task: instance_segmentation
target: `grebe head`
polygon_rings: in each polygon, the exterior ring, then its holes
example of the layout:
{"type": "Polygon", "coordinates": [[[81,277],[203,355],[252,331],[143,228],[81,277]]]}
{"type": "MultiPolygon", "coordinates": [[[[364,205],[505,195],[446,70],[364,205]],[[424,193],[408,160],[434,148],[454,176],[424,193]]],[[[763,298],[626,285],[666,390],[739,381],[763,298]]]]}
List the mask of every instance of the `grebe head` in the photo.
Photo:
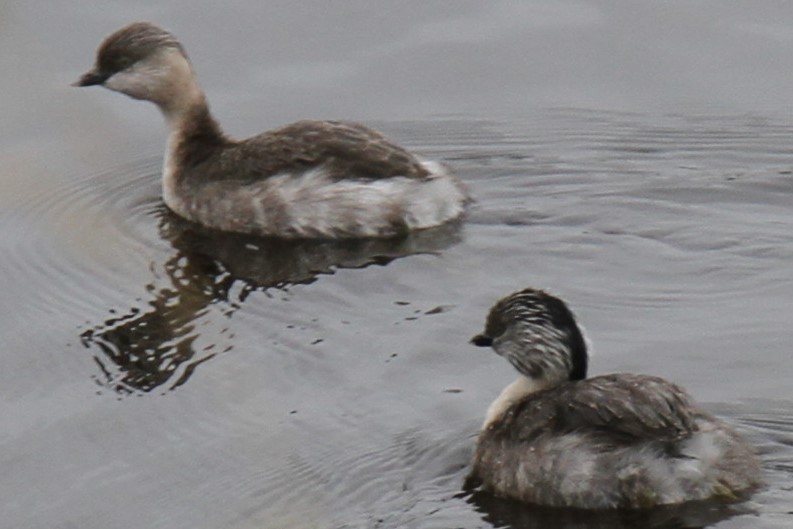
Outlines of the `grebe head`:
{"type": "Polygon", "coordinates": [[[113,33],[104,40],[98,49],[95,66],[81,77],[74,85],[79,87],[98,85],[123,93],[133,98],[156,102],[165,112],[181,100],[190,99],[200,93],[194,80],[191,66],[184,49],[171,33],[149,23],[139,22],[129,25],[113,33]]]}
{"type": "Polygon", "coordinates": [[[529,288],[512,294],[498,301],[489,312],[484,333],[474,336],[470,342],[478,346],[491,346],[497,354],[505,358],[524,376],[534,380],[541,380],[551,384],[558,383],[564,380],[578,380],[586,378],[587,366],[587,352],[584,337],[572,313],[563,301],[543,291],[529,288]]]}

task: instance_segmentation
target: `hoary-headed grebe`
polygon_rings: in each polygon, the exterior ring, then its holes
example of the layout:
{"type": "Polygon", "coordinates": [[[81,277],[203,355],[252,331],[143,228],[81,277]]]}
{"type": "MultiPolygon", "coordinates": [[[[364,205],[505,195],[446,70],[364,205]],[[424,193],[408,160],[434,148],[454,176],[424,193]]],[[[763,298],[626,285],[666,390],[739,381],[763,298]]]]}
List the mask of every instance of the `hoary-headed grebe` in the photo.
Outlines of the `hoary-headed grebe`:
{"type": "Polygon", "coordinates": [[[380,134],[360,124],[334,121],[301,121],[243,140],[234,140],[225,135],[209,112],[206,98],[195,77],[184,49],[171,33],[148,23],[133,23],[108,36],[98,49],[95,67],[74,83],[78,86],[100,85],[131,97],[155,102],[165,117],[170,130],[163,171],[163,197],[166,204],[180,216],[215,229],[287,238],[346,238],[391,237],[419,229],[437,226],[462,216],[467,197],[462,183],[440,163],[421,161],[380,134]]]}
{"type": "Polygon", "coordinates": [[[472,344],[492,347],[497,354],[506,358],[522,376],[506,388],[490,407],[478,439],[471,477],[493,493],[539,505],[592,509],[637,509],[714,498],[736,499],[758,486],[762,481],[759,459],[731,427],[702,410],[682,388],[658,377],[632,374],[613,374],[587,378],[587,352],[585,339],[568,307],[560,299],[536,289],[525,289],[499,300],[489,312],[484,333],[473,337],[472,344]]]}

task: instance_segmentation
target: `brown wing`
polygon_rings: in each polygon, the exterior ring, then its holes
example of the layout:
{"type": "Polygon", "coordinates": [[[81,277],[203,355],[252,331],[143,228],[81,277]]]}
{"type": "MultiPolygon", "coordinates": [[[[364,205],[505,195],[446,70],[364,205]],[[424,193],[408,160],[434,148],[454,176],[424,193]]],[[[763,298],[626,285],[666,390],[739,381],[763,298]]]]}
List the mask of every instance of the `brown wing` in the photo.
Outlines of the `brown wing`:
{"type": "Polygon", "coordinates": [[[521,438],[529,439],[541,433],[556,432],[588,431],[601,433],[614,437],[622,437],[626,442],[642,439],[652,439],[660,441],[674,441],[688,436],[696,430],[695,419],[700,413],[688,395],[682,388],[660,378],[642,375],[616,374],[566,383],[561,386],[540,393],[517,404],[512,411],[510,428],[521,438]]]}
{"type": "Polygon", "coordinates": [[[617,431],[638,438],[650,437],[669,441],[688,436],[696,429],[695,422],[697,408],[687,393],[680,387],[660,378],[640,375],[620,374],[597,377],[584,381],[578,389],[572,389],[577,384],[571,384],[563,397],[567,397],[564,410],[560,415],[560,424],[568,428],[574,428],[580,424],[617,431]]]}
{"type": "Polygon", "coordinates": [[[258,177],[265,177],[284,171],[313,167],[323,163],[334,178],[352,178],[375,179],[402,176],[410,178],[424,178],[429,174],[414,156],[372,129],[356,123],[329,121],[301,121],[267,132],[239,143],[237,147],[249,173],[258,177]]]}

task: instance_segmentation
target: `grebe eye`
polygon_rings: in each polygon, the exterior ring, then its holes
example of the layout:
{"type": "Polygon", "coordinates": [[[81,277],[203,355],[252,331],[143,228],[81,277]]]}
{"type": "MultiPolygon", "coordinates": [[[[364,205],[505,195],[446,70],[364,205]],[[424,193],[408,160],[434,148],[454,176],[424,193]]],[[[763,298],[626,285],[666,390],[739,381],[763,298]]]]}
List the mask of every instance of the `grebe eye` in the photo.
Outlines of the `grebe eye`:
{"type": "Polygon", "coordinates": [[[133,65],[135,61],[131,57],[125,56],[117,59],[117,67],[118,71],[122,71],[127,69],[133,65]]]}

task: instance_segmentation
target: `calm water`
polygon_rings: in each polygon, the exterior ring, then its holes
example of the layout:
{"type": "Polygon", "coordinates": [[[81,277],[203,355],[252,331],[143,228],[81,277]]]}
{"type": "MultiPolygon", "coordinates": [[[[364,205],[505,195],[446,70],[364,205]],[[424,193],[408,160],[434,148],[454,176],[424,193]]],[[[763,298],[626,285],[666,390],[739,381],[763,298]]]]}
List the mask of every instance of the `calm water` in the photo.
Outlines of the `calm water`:
{"type": "Polygon", "coordinates": [[[99,174],[77,175],[68,183],[2,210],[4,296],[2,301],[4,433],[1,489],[7,527],[295,527],[578,527],[647,526],[648,520],[606,520],[600,525],[574,514],[538,513],[512,504],[459,494],[476,432],[488,403],[513,376],[506,362],[467,345],[495,298],[527,285],[546,286],[571,301],[595,346],[593,372],[640,371],[671,377],[739,427],[762,451],[771,485],[752,502],[727,511],[657,512],[652,522],[663,528],[679,519],[712,521],[737,513],[718,527],[783,527],[791,522],[789,496],[793,465],[789,343],[793,293],[790,146],[793,124],[752,117],[694,119],[556,109],[511,121],[441,120],[375,124],[415,149],[454,165],[478,198],[466,222],[394,243],[284,244],[201,232],[171,216],[158,200],[158,160],[144,159],[99,174]]]}
{"type": "MultiPolygon", "coordinates": [[[[793,522],[793,366],[790,360],[793,306],[793,117],[764,112],[595,111],[584,105],[515,111],[511,117],[483,118],[489,87],[478,86],[478,112],[464,112],[475,98],[457,90],[441,116],[398,119],[412,99],[431,107],[418,93],[397,101],[374,85],[355,96],[373,93],[386,110],[354,112],[350,100],[318,113],[323,94],[342,85],[343,64],[328,70],[304,58],[303,70],[282,70],[280,80],[311,79],[287,96],[315,94],[305,108],[293,102],[279,110],[259,96],[255,75],[221,91],[225,66],[239,74],[243,66],[222,56],[229,43],[201,47],[201,34],[191,34],[188,49],[204,60],[208,90],[228,128],[256,132],[268,123],[263,117],[358,116],[415,151],[453,166],[477,198],[465,222],[393,242],[284,243],[204,232],[167,213],[159,198],[162,127],[152,108],[96,91],[76,94],[61,87],[88,66],[98,38],[130,19],[179,20],[179,7],[113,13],[60,12],[44,3],[7,9],[7,38],[18,46],[29,45],[23,30],[35,27],[61,65],[18,62],[28,75],[6,78],[3,102],[17,131],[0,130],[0,289],[0,528],[436,528],[789,527],[793,522]],[[547,288],[570,302],[594,346],[592,373],[631,371],[661,375],[686,386],[697,399],[740,429],[762,454],[769,486],[747,503],[730,506],[697,505],[639,515],[593,515],[540,510],[461,491],[476,433],[488,404],[515,375],[506,361],[467,344],[495,299],[528,285],[547,288]],[[61,48],[51,42],[66,23],[86,17],[93,22],[61,48]]],[[[437,45],[507,46],[500,29],[515,30],[506,1],[477,27],[470,2],[456,16],[425,31],[424,49],[437,45]],[[468,39],[431,39],[444,29],[454,35],[467,21],[480,29],[468,39]]],[[[393,44],[356,56],[340,33],[331,47],[364,67],[379,54],[395,60],[412,52],[374,25],[365,36],[393,44]]],[[[577,27],[597,18],[586,2],[559,15],[548,2],[545,21],[562,20],[577,27]]],[[[442,8],[427,2],[423,16],[439,18],[442,8]]],[[[442,100],[443,86],[433,86],[429,101],[442,100]]],[[[272,24],[283,23],[288,8],[280,6],[272,24]]],[[[487,71],[484,59],[470,57],[480,73],[487,71]]],[[[728,94],[737,100],[747,97],[737,87],[728,94]]],[[[5,51],[0,58],[15,65],[14,54],[5,51]]],[[[210,24],[194,12],[188,20],[210,24]]]]}

